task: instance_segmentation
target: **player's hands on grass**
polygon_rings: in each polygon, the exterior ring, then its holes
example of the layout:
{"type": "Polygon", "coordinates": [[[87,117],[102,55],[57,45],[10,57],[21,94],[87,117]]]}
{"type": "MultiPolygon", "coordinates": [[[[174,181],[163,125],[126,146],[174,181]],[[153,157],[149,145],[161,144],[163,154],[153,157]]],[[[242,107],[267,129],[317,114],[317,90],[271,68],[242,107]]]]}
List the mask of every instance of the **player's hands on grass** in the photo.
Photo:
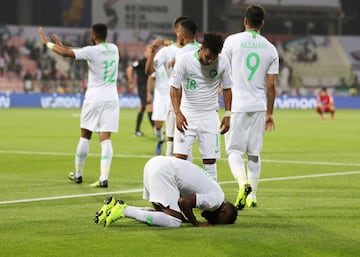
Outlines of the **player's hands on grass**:
{"type": "Polygon", "coordinates": [[[227,131],[228,133],[228,131],[230,127],[230,117],[224,117],[221,122],[220,128],[220,132],[221,134],[225,134],[227,131]]]}
{"type": "Polygon", "coordinates": [[[268,114],[266,115],[266,119],[265,130],[267,131],[271,131],[275,129],[275,125],[274,120],[272,115],[268,114]]]}
{"type": "Polygon", "coordinates": [[[176,114],[176,125],[178,130],[183,133],[183,131],[184,133],[186,129],[187,131],[187,126],[188,124],[184,115],[180,112],[179,112],[177,113],[176,114]]]}
{"type": "Polygon", "coordinates": [[[196,227],[204,227],[211,226],[213,225],[208,222],[197,222],[196,227]]]}

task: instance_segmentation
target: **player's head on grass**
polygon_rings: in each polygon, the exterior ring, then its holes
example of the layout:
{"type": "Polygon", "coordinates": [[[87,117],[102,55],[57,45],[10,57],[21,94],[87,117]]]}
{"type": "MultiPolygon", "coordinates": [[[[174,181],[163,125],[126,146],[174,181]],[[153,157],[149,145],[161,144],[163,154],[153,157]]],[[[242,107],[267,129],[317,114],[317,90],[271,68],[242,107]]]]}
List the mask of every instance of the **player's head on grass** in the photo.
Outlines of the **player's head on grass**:
{"type": "Polygon", "coordinates": [[[100,42],[104,42],[106,40],[107,34],[107,27],[105,24],[101,23],[97,23],[97,24],[92,25],[92,30],[91,37],[93,44],[96,44],[100,42]]]}
{"type": "Polygon", "coordinates": [[[215,61],[218,57],[218,56],[222,49],[223,45],[223,39],[221,35],[213,33],[205,33],[204,36],[202,44],[198,52],[201,63],[205,65],[209,65],[215,61]]]}
{"type": "Polygon", "coordinates": [[[237,218],[238,212],[236,207],[232,204],[228,202],[224,202],[220,207],[214,211],[203,211],[201,214],[209,223],[213,225],[218,224],[233,224],[237,218]]]}
{"type": "Polygon", "coordinates": [[[260,30],[264,24],[265,16],[266,13],[264,8],[262,6],[258,5],[251,5],[246,8],[244,22],[246,29],[249,29],[260,30]]]}

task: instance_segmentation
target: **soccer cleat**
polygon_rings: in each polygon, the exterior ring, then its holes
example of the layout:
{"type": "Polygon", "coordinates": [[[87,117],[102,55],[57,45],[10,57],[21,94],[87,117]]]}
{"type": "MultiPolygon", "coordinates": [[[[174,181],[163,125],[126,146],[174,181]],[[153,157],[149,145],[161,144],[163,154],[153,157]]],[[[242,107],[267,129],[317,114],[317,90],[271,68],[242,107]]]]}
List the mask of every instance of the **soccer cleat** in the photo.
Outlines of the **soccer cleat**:
{"type": "Polygon", "coordinates": [[[83,182],[82,177],[83,176],[77,177],[76,177],[74,172],[70,172],[68,176],[69,179],[74,182],[78,184],[81,184],[83,182]]]}
{"type": "Polygon", "coordinates": [[[257,207],[257,203],[255,199],[247,199],[246,202],[246,206],[252,208],[253,208],[257,207]]]}
{"type": "Polygon", "coordinates": [[[113,208],[108,211],[107,216],[104,222],[104,226],[106,227],[110,226],[110,224],[123,217],[125,217],[124,214],[124,210],[127,205],[124,201],[120,200],[117,200],[113,208]]]}
{"type": "Polygon", "coordinates": [[[108,182],[107,180],[103,181],[102,181],[99,180],[95,182],[89,185],[90,187],[97,188],[107,188],[108,186],[108,182]]]}
{"type": "Polygon", "coordinates": [[[137,131],[133,134],[137,137],[142,137],[144,135],[143,132],[139,131],[137,131]]]}
{"type": "Polygon", "coordinates": [[[246,200],[247,196],[251,193],[252,190],[250,184],[246,184],[243,186],[241,186],[238,192],[238,195],[234,204],[237,208],[238,210],[242,210],[245,206],[246,204],[246,200]]]}
{"type": "Polygon", "coordinates": [[[162,146],[164,142],[164,140],[160,140],[162,141],[158,141],[155,152],[157,154],[155,155],[160,155],[162,150],[162,146]]]}
{"type": "Polygon", "coordinates": [[[104,204],[96,213],[93,219],[96,224],[101,224],[106,217],[109,210],[111,210],[114,206],[116,202],[115,198],[111,196],[104,200],[104,204]]]}

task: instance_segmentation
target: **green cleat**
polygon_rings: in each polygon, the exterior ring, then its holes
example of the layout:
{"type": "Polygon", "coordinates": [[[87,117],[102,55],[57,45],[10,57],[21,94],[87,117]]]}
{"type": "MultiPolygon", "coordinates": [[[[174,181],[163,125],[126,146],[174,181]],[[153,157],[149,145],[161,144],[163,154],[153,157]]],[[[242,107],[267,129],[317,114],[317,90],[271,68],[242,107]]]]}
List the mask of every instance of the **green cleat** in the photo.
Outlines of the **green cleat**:
{"type": "Polygon", "coordinates": [[[242,210],[245,206],[246,204],[246,200],[247,196],[251,193],[252,190],[250,184],[246,184],[243,186],[241,186],[238,192],[238,195],[234,204],[237,208],[238,210],[242,210]]]}
{"type": "Polygon", "coordinates": [[[108,186],[108,182],[107,180],[103,181],[99,181],[99,180],[89,185],[90,187],[95,188],[107,188],[108,186]]]}
{"type": "Polygon", "coordinates": [[[252,208],[253,208],[257,207],[257,203],[255,199],[247,199],[246,202],[246,206],[252,208]]]}
{"type": "Polygon", "coordinates": [[[113,208],[116,203],[116,199],[115,198],[111,196],[104,200],[104,204],[96,213],[93,219],[96,224],[99,224],[103,222],[103,221],[106,217],[108,212],[113,208]]]}
{"type": "Polygon", "coordinates": [[[112,223],[121,218],[124,217],[124,210],[127,205],[124,201],[120,200],[117,200],[114,206],[108,213],[106,219],[105,218],[104,225],[105,227],[109,227],[111,223],[112,223]]]}

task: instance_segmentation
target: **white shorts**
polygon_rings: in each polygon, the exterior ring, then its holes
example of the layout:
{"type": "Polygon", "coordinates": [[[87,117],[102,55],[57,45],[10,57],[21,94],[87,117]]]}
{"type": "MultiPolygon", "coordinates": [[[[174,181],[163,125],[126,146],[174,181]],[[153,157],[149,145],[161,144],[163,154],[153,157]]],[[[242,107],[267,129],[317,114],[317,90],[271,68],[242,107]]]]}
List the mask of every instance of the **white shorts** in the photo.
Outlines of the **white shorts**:
{"type": "Polygon", "coordinates": [[[118,132],[119,124],[119,101],[115,100],[116,101],[111,101],[96,103],[90,103],[84,102],[81,113],[80,127],[88,130],[94,132],[118,132]]]}
{"type": "Polygon", "coordinates": [[[180,192],[176,183],[176,170],[170,167],[168,161],[158,161],[151,160],[145,165],[144,170],[144,175],[143,182],[144,186],[143,195],[143,199],[148,200],[153,203],[158,203],[165,207],[168,207],[174,211],[181,212],[181,211],[178,205],[178,201],[180,197],[180,192]]]}
{"type": "Polygon", "coordinates": [[[266,111],[262,112],[238,112],[232,113],[229,131],[225,135],[225,143],[227,154],[232,151],[237,151],[243,154],[247,154],[257,156],[259,156],[262,148],[265,129],[266,111]]]}
{"type": "Polygon", "coordinates": [[[153,110],[151,119],[154,121],[166,121],[169,103],[170,100],[168,96],[164,97],[158,96],[157,98],[156,95],[155,95],[153,103],[153,110]]]}
{"type": "MultiPolygon", "coordinates": [[[[169,106],[166,119],[166,136],[169,137],[173,138],[174,136],[174,132],[176,128],[176,117],[173,108],[171,107],[173,106],[169,106]]],[[[170,104],[171,105],[171,101],[170,104]]]]}
{"type": "Polygon", "coordinates": [[[179,154],[188,155],[191,151],[195,140],[198,140],[199,151],[201,155],[202,159],[215,159],[220,158],[221,153],[220,136],[220,123],[219,118],[217,112],[206,120],[187,120],[188,125],[186,130],[183,134],[177,129],[175,129],[174,138],[174,154],[179,154]]]}

